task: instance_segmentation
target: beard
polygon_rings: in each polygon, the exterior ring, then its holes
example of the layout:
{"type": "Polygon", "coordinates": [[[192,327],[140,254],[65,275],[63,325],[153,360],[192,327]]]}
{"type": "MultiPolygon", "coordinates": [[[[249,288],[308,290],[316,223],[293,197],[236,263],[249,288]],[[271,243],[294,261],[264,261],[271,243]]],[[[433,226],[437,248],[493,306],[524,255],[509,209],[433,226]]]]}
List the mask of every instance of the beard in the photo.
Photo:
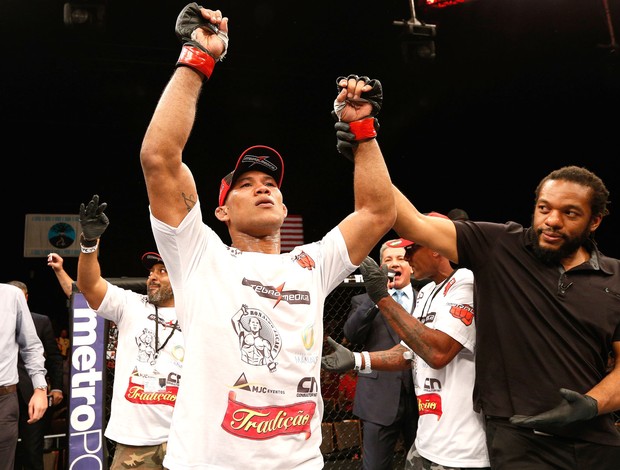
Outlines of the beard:
{"type": "Polygon", "coordinates": [[[173,298],[173,292],[171,286],[166,286],[160,285],[160,288],[154,292],[149,290],[147,295],[149,302],[156,306],[160,306],[164,302],[173,298]]]}
{"type": "Polygon", "coordinates": [[[560,234],[564,242],[557,248],[552,249],[542,247],[540,244],[540,237],[543,232],[542,228],[534,228],[532,225],[532,229],[530,232],[530,239],[532,243],[533,251],[535,256],[544,263],[550,265],[554,265],[561,264],[561,261],[574,254],[580,247],[584,245],[590,236],[590,230],[586,229],[582,233],[575,237],[569,237],[563,234],[560,234]]]}

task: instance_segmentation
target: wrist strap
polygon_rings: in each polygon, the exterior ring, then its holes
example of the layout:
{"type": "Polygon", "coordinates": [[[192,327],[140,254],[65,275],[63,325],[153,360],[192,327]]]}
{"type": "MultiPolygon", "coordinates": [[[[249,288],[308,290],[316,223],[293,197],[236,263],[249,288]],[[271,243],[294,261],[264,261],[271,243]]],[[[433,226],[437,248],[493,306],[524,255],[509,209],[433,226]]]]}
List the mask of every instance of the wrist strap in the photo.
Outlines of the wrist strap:
{"type": "Polygon", "coordinates": [[[371,116],[360,120],[354,121],[349,123],[350,127],[350,132],[354,134],[356,141],[369,139],[377,137],[377,133],[375,127],[375,118],[371,116]]]}
{"type": "Polygon", "coordinates": [[[201,73],[208,79],[209,79],[215,66],[216,61],[213,57],[196,47],[185,43],[182,48],[179,58],[176,65],[184,65],[193,68],[201,73]]]}
{"type": "Polygon", "coordinates": [[[363,356],[364,360],[364,368],[359,371],[360,373],[365,374],[372,372],[370,355],[368,351],[362,351],[361,354],[363,356]]]}
{"type": "Polygon", "coordinates": [[[90,254],[96,252],[98,248],[99,238],[90,240],[85,238],[83,232],[80,236],[80,249],[82,253],[86,254],[90,254]]]}
{"type": "Polygon", "coordinates": [[[362,363],[361,354],[358,352],[353,352],[355,365],[354,363],[354,369],[355,371],[359,371],[361,368],[362,363]]]}
{"type": "Polygon", "coordinates": [[[80,247],[81,253],[88,254],[90,254],[96,252],[98,248],[98,244],[92,247],[88,247],[81,244],[80,243],[80,247]]]}

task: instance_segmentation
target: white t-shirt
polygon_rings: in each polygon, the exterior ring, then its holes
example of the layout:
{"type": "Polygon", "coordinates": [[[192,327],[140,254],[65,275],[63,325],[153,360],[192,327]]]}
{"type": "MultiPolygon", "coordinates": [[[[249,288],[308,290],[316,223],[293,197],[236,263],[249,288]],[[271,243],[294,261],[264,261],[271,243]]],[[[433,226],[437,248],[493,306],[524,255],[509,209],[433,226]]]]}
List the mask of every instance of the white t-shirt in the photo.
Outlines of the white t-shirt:
{"type": "Polygon", "coordinates": [[[475,326],[473,296],[473,274],[469,269],[460,268],[438,286],[432,281],[419,290],[413,315],[429,328],[442,331],[463,345],[463,349],[442,369],[433,369],[418,356],[414,354],[413,380],[419,408],[419,418],[415,446],[421,456],[441,465],[452,467],[489,467],[483,416],[473,410],[473,391],[475,375],[475,326]]]}
{"type": "Polygon", "coordinates": [[[186,342],[183,383],[178,396],[164,466],[174,470],[217,468],[323,469],[323,459],[320,449],[323,406],[320,390],[320,369],[323,340],[323,317],[324,299],[357,267],[351,264],[343,237],[338,228],[332,229],[321,241],[297,247],[289,253],[275,254],[243,252],[225,245],[214,231],[202,222],[201,208],[198,203],[175,229],[150,216],[158,251],[164,259],[175,294],[177,312],[186,342]]]}
{"type": "Polygon", "coordinates": [[[105,433],[106,437],[121,444],[138,446],[157,445],[167,441],[181,375],[184,356],[183,336],[176,321],[175,308],[157,308],[149,302],[147,296],[108,283],[108,289],[99,309],[94,311],[100,316],[117,324],[118,332],[111,414],[105,433]],[[157,351],[164,343],[164,347],[157,351]]]}

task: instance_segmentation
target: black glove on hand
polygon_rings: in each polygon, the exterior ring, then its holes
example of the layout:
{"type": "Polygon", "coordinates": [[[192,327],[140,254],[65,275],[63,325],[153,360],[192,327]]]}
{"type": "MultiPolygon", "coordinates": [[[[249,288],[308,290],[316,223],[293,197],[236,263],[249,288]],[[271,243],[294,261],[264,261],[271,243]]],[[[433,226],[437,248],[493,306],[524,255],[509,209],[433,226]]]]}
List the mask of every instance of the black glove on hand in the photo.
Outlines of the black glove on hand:
{"type": "Polygon", "coordinates": [[[334,350],[334,352],[321,358],[321,365],[323,369],[339,372],[344,372],[353,369],[355,364],[354,354],[348,349],[338,343],[328,336],[327,341],[334,350]]]}
{"type": "Polygon", "coordinates": [[[198,48],[204,52],[212,56],[212,54],[199,43],[191,38],[194,30],[200,27],[207,27],[217,34],[219,29],[214,25],[204,19],[200,11],[200,6],[194,2],[188,4],[180,13],[177,19],[175,30],[177,36],[184,45],[189,44],[198,48]]]}
{"type": "Polygon", "coordinates": [[[371,104],[372,108],[371,116],[377,116],[381,109],[383,102],[383,95],[382,86],[379,80],[373,79],[372,80],[366,76],[359,77],[355,74],[351,74],[346,77],[342,76],[338,77],[336,82],[338,91],[339,93],[342,89],[339,84],[343,79],[348,79],[363,80],[366,84],[371,86],[373,88],[366,92],[361,92],[360,98],[365,100],[371,104]]]}
{"type": "MultiPolygon", "coordinates": [[[[337,88],[339,93],[342,89],[340,83],[343,79],[350,80],[348,79],[362,80],[368,85],[372,86],[371,90],[361,93],[360,99],[371,104],[372,110],[369,116],[351,123],[341,122],[339,117],[340,111],[333,110],[331,113],[336,122],[335,127],[337,138],[337,151],[350,160],[354,162],[353,152],[357,147],[357,141],[375,137],[379,129],[379,123],[376,117],[381,109],[383,101],[382,85],[377,79],[372,80],[365,76],[360,77],[352,74],[346,77],[340,76],[337,80],[337,88]]],[[[338,104],[334,103],[336,109],[344,108],[344,103],[338,104]]]]}
{"type": "MultiPolygon", "coordinates": [[[[354,161],[353,150],[357,147],[357,143],[355,140],[355,135],[351,132],[349,123],[337,121],[334,126],[336,131],[337,143],[337,151],[351,161],[354,161]]],[[[336,119],[338,119],[334,110],[332,114],[336,119]]]]}
{"type": "Polygon", "coordinates": [[[598,415],[598,408],[597,401],[593,398],[587,395],[583,395],[572,390],[561,388],[560,393],[563,398],[561,404],[550,410],[534,416],[515,415],[510,418],[510,423],[521,426],[531,428],[535,428],[547,426],[563,426],[576,421],[588,420],[598,415]]]}
{"type": "Polygon", "coordinates": [[[387,286],[389,278],[388,277],[388,269],[386,265],[380,266],[368,255],[360,265],[359,268],[363,276],[365,288],[371,300],[376,304],[384,297],[388,297],[389,295],[387,286]]]}
{"type": "Polygon", "coordinates": [[[107,207],[107,203],[103,203],[99,204],[99,195],[94,195],[88,205],[81,203],[80,208],[79,219],[82,229],[83,236],[86,241],[91,241],[99,239],[101,235],[105,232],[109,224],[109,219],[104,213],[104,211],[107,207]]]}

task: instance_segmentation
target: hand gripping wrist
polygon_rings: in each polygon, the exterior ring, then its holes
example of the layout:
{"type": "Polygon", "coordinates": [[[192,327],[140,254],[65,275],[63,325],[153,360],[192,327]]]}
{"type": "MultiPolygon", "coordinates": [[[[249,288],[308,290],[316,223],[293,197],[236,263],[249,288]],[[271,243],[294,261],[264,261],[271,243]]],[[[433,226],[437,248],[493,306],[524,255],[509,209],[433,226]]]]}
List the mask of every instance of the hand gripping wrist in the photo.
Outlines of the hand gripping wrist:
{"type": "Polygon", "coordinates": [[[179,58],[177,62],[177,67],[181,65],[190,67],[201,73],[207,79],[209,79],[212,73],[216,63],[216,60],[209,54],[200,48],[190,42],[183,45],[179,58]]]}
{"type": "Polygon", "coordinates": [[[371,139],[376,138],[377,134],[377,129],[375,124],[377,121],[377,119],[371,116],[357,121],[349,122],[350,131],[354,136],[354,140],[358,141],[371,139]]]}

